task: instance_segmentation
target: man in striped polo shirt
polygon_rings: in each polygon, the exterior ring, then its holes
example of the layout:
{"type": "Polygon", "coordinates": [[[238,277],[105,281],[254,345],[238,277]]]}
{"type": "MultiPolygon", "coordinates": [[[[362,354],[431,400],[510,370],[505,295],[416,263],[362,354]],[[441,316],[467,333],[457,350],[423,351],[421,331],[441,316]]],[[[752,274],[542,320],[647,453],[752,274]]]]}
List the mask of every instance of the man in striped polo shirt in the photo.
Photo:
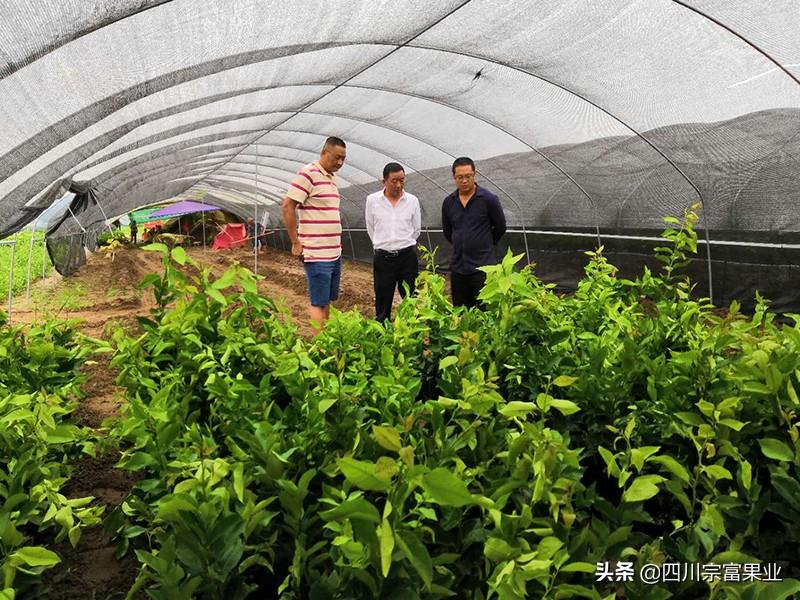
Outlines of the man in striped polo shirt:
{"type": "Polygon", "coordinates": [[[346,146],[344,141],[336,137],[328,137],[322,149],[319,159],[303,167],[291,183],[282,204],[282,212],[287,231],[292,243],[292,254],[303,258],[310,299],[309,315],[312,322],[318,322],[320,329],[329,317],[330,303],[338,298],[341,269],[341,239],[340,200],[334,174],[344,163],[346,156],[346,146]]]}

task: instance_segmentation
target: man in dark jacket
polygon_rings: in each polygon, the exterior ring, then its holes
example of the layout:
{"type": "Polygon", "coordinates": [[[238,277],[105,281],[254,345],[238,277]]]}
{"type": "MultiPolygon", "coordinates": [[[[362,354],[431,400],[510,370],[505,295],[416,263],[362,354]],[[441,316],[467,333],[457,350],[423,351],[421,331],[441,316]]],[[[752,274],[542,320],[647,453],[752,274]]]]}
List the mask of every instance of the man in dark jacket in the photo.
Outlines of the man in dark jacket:
{"type": "Polygon", "coordinates": [[[478,267],[497,263],[494,248],[506,230],[506,221],[499,199],[493,193],[477,185],[475,181],[475,165],[472,159],[465,157],[455,159],[452,168],[453,176],[457,189],[445,198],[442,207],[442,220],[444,236],[453,246],[450,270],[453,306],[477,306],[477,297],[485,282],[486,276],[478,267]]]}

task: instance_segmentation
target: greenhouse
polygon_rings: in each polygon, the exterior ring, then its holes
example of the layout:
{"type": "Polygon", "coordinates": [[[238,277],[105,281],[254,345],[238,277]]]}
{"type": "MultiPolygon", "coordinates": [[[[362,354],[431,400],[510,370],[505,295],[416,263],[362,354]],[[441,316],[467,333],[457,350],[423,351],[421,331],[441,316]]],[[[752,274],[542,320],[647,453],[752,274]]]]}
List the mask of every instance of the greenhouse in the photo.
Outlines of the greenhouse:
{"type": "Polygon", "coordinates": [[[0,598],[53,597],[359,599],[488,598],[800,598],[800,185],[800,6],[792,0],[653,0],[312,2],[147,0],[5,1],[0,8],[0,275],[9,304],[0,315],[0,598]],[[284,210],[298,173],[320,159],[330,137],[346,141],[346,159],[335,175],[341,230],[341,289],[329,322],[308,324],[307,268],[292,253],[297,236],[284,210]],[[387,189],[386,164],[402,165],[405,191],[419,198],[419,274],[407,297],[394,299],[392,319],[375,319],[379,251],[369,230],[367,196],[387,189]],[[456,190],[458,157],[471,157],[478,188],[499,201],[505,221],[475,309],[454,305],[457,255],[442,204],[456,190]]]}

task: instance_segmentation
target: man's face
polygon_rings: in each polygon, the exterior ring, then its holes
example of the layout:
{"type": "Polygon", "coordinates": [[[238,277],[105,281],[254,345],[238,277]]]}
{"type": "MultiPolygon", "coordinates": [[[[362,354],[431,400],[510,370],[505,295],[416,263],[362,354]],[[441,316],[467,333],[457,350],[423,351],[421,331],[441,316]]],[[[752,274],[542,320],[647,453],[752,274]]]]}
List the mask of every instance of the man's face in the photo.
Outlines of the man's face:
{"type": "Polygon", "coordinates": [[[328,173],[334,173],[342,167],[346,158],[346,148],[339,146],[331,146],[323,148],[320,158],[320,164],[328,173]]]}
{"type": "Polygon", "coordinates": [[[403,193],[404,189],[405,173],[402,171],[398,171],[389,173],[386,179],[384,179],[385,192],[387,196],[394,198],[400,197],[403,193]]]}
{"type": "Polygon", "coordinates": [[[468,165],[459,165],[454,170],[453,175],[454,181],[460,193],[469,193],[473,191],[475,183],[474,177],[475,172],[472,166],[468,165]]]}

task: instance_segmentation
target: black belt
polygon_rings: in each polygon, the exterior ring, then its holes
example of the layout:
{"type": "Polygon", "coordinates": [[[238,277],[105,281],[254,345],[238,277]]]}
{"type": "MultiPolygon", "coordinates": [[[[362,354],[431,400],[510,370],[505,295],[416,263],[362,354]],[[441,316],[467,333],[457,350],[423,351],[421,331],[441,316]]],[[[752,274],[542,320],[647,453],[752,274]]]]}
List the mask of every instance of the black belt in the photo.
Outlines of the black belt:
{"type": "Polygon", "coordinates": [[[409,252],[415,251],[416,246],[411,246],[397,250],[391,250],[375,249],[375,253],[384,257],[391,258],[395,258],[399,256],[403,255],[409,252]]]}

